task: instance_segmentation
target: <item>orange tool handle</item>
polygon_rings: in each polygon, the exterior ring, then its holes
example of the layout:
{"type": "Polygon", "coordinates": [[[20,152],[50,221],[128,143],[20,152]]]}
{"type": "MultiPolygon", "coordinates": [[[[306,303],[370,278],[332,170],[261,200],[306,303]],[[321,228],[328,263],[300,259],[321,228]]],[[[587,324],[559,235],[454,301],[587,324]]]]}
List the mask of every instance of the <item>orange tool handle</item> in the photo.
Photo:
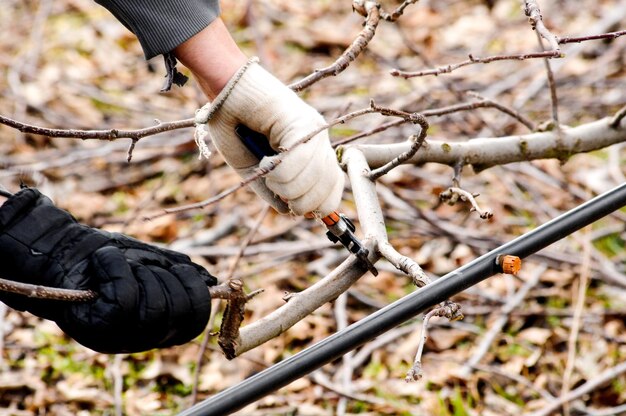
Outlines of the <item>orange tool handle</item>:
{"type": "Polygon", "coordinates": [[[328,215],[320,220],[325,223],[324,224],[328,226],[336,225],[341,219],[340,215],[335,210],[328,215]]]}

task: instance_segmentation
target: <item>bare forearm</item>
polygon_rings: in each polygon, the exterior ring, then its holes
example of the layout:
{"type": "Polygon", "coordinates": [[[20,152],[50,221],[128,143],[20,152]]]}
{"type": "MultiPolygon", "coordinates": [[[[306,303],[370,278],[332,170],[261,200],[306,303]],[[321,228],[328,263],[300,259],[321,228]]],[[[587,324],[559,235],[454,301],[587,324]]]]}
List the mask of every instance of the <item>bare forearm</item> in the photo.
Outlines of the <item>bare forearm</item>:
{"type": "Polygon", "coordinates": [[[246,62],[247,58],[239,48],[231,36],[221,19],[217,18],[204,29],[177,47],[174,52],[178,60],[185,66],[190,69],[203,91],[210,100],[214,99],[238,69],[246,62]]]}

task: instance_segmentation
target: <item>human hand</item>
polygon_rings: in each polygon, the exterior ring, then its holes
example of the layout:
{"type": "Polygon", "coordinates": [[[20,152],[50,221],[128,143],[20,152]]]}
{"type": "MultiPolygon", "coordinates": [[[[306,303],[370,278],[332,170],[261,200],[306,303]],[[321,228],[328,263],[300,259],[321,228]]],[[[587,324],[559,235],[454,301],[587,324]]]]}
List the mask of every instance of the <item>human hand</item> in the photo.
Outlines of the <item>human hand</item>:
{"type": "Polygon", "coordinates": [[[279,151],[291,149],[280,163],[269,173],[251,184],[256,193],[268,202],[278,211],[284,213],[290,211],[298,215],[314,212],[322,218],[335,210],[340,202],[344,185],[344,176],[338,164],[326,130],[317,134],[305,143],[292,148],[297,142],[326,124],[322,116],[313,108],[302,101],[295,93],[264,69],[253,59],[236,73],[208,108],[208,129],[213,142],[228,164],[243,177],[251,176],[257,167],[270,167],[277,156],[263,158],[260,162],[245,146],[236,135],[235,128],[241,124],[267,137],[272,148],[279,151]]]}
{"type": "Polygon", "coordinates": [[[9,198],[0,209],[0,277],[20,282],[59,288],[95,291],[99,295],[95,301],[77,303],[56,300],[36,299],[0,291],[0,300],[17,310],[26,310],[41,317],[55,321],[70,336],[91,349],[106,353],[130,353],[182,344],[196,337],[205,328],[210,312],[210,298],[207,286],[215,285],[218,281],[200,266],[192,263],[186,255],[155,247],[117,233],[109,233],[78,224],[70,214],[54,206],[52,201],[33,188],[26,188],[9,198]]]}

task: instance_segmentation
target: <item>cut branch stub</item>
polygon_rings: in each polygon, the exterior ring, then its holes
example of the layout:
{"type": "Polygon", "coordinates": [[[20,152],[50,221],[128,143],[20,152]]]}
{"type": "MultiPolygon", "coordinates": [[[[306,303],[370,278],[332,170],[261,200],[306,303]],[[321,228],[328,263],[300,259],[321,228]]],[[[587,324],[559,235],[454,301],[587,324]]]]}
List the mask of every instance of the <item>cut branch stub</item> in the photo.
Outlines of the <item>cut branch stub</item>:
{"type": "Polygon", "coordinates": [[[248,295],[243,291],[243,282],[238,279],[232,279],[226,283],[208,288],[212,298],[227,299],[227,304],[223,316],[218,338],[218,343],[226,357],[230,360],[236,357],[236,348],[239,342],[239,329],[243,321],[245,313],[245,304],[253,297],[262,291],[258,290],[248,295]]]}

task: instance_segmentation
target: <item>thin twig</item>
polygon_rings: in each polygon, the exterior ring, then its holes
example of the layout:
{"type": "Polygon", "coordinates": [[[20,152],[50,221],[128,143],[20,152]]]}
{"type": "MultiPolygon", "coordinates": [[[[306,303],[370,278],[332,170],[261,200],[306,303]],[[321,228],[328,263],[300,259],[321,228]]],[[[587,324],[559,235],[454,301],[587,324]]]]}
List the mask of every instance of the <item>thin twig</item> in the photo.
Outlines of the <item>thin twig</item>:
{"type": "Polygon", "coordinates": [[[395,22],[404,12],[404,11],[409,5],[417,3],[420,0],[405,0],[401,5],[396,8],[393,12],[389,13],[381,10],[381,18],[387,21],[391,22],[395,22]]]}
{"type": "MultiPolygon", "coordinates": [[[[433,67],[434,65],[422,45],[418,45],[409,38],[407,31],[398,25],[396,28],[402,37],[404,45],[420,59],[426,67],[433,67]]],[[[475,120],[486,125],[488,124],[480,114],[470,114],[468,115],[463,115],[459,118],[455,118],[451,120],[454,124],[464,136],[470,136],[472,133],[472,128],[475,124],[475,120]]],[[[453,95],[452,96],[459,102],[464,101],[464,94],[466,90],[466,86],[461,86],[456,80],[443,77],[437,77],[437,82],[453,95]]]]}
{"type": "Polygon", "coordinates": [[[549,43],[551,49],[558,52],[560,50],[558,40],[558,38],[549,31],[545,26],[543,22],[543,18],[539,6],[535,0],[525,0],[525,4],[524,11],[530,22],[533,29],[543,38],[549,43]]]}
{"type": "Polygon", "coordinates": [[[590,40],[613,39],[626,35],[626,30],[621,30],[617,32],[602,33],[598,35],[591,35],[575,37],[576,36],[565,36],[561,38],[558,38],[560,46],[566,43],[576,43],[585,42],[590,40]]]}
{"type": "Polygon", "coordinates": [[[133,153],[134,150],[138,141],[138,139],[132,139],[128,149],[127,152],[127,162],[130,163],[132,159],[133,153]]]}
{"type": "Polygon", "coordinates": [[[441,304],[429,312],[424,317],[422,327],[422,335],[415,357],[412,367],[407,373],[405,380],[407,382],[418,381],[422,376],[422,370],[421,359],[426,342],[428,338],[428,327],[430,319],[434,316],[439,317],[445,317],[452,321],[458,320],[463,318],[459,305],[450,301],[446,301],[441,304]]]}
{"type": "Polygon", "coordinates": [[[365,49],[374,36],[380,19],[379,5],[375,2],[371,1],[365,1],[363,5],[367,14],[365,20],[364,27],[352,43],[332,65],[321,69],[317,69],[311,74],[299,81],[288,86],[295,91],[300,91],[308,87],[322,79],[331,76],[336,76],[347,68],[365,49]]]}
{"type": "MultiPolygon", "coordinates": [[[[591,241],[587,236],[583,242],[583,258],[578,285],[578,292],[576,296],[574,314],[568,340],[568,351],[566,365],[565,369],[563,373],[561,391],[561,396],[565,396],[570,389],[571,379],[573,373],[576,357],[576,348],[586,296],[590,276],[591,260],[591,241]]],[[[569,416],[569,407],[566,402],[563,407],[564,414],[569,416]]],[[[589,227],[587,227],[587,232],[589,231],[589,227]]]]}
{"type": "Polygon", "coordinates": [[[408,139],[411,145],[407,151],[399,155],[388,163],[381,167],[370,172],[369,177],[373,182],[386,174],[394,168],[404,163],[413,157],[415,154],[421,147],[424,141],[428,127],[428,122],[423,118],[423,124],[421,124],[421,130],[419,135],[413,135],[408,139]]]}
{"type": "Polygon", "coordinates": [[[116,416],[123,416],[124,412],[123,399],[123,391],[124,387],[122,371],[122,366],[125,355],[123,354],[118,354],[114,356],[112,368],[113,388],[114,394],[113,392],[115,406],[114,407],[116,416]]]}
{"type": "Polygon", "coordinates": [[[595,40],[610,39],[614,39],[621,36],[626,35],[626,30],[611,32],[595,35],[589,35],[578,37],[562,37],[558,38],[558,44],[576,43],[580,43],[586,41],[595,40]]]}
{"type": "Polygon", "coordinates": [[[390,72],[391,75],[401,77],[406,79],[414,77],[428,76],[432,75],[436,76],[444,74],[450,73],[460,68],[471,65],[480,63],[485,64],[496,61],[509,60],[522,60],[542,58],[561,58],[562,56],[561,51],[546,51],[542,52],[501,55],[497,55],[485,57],[475,57],[471,54],[469,55],[469,59],[455,64],[450,64],[436,68],[413,72],[404,71],[397,69],[392,69],[390,72]]]}
{"type": "MultiPolygon", "coordinates": [[[[352,383],[353,370],[352,359],[354,355],[353,350],[343,355],[342,360],[342,364],[338,372],[341,382],[342,390],[348,393],[352,392],[352,383]]],[[[334,307],[334,313],[338,332],[344,329],[348,326],[347,303],[348,293],[344,292],[336,299],[334,307]]],[[[336,416],[344,416],[346,412],[347,401],[345,397],[341,397],[336,408],[336,416]]]]}
{"type": "MultiPolygon", "coordinates": [[[[551,66],[549,59],[544,59],[544,66],[545,66],[548,83],[550,93],[551,109],[552,119],[554,126],[558,129],[560,128],[558,110],[558,98],[555,79],[551,66]]],[[[541,35],[537,31],[536,33],[538,42],[543,50],[543,44],[541,35]]]]}
{"type": "Polygon", "coordinates": [[[421,340],[418,345],[418,348],[416,353],[415,358],[410,370],[407,373],[405,379],[406,382],[417,381],[421,379],[422,375],[421,357],[422,357],[424,347],[428,338],[428,324],[431,317],[437,313],[437,309],[433,309],[424,316],[422,326],[421,340]]]}
{"type": "Polygon", "coordinates": [[[424,286],[431,281],[420,266],[415,261],[408,257],[401,255],[391,244],[386,241],[381,241],[377,246],[379,253],[399,270],[410,276],[414,284],[418,287],[424,286]]]}
{"type": "Polygon", "coordinates": [[[98,297],[97,293],[91,290],[76,290],[50,287],[19,282],[6,279],[0,278],[0,291],[3,291],[18,294],[26,296],[30,298],[41,299],[55,300],[71,302],[86,302],[94,300],[98,297]]]}
{"type": "Polygon", "coordinates": [[[404,120],[395,120],[390,122],[384,123],[379,126],[364,132],[359,133],[345,138],[340,140],[334,141],[332,144],[335,148],[362,138],[370,136],[377,133],[382,132],[394,127],[399,126],[407,122],[404,120]]]}
{"type": "Polygon", "coordinates": [[[510,116],[515,119],[528,128],[531,132],[536,130],[536,126],[535,123],[514,109],[503,104],[493,100],[485,97],[475,92],[471,91],[467,94],[480,100],[479,103],[474,103],[475,108],[483,107],[491,107],[496,109],[510,116]],[[480,106],[477,104],[482,104],[480,106]]]}
{"type": "MultiPolygon", "coordinates": [[[[458,104],[434,109],[427,109],[413,113],[426,117],[434,117],[446,115],[462,111],[469,111],[481,108],[494,108],[512,117],[527,127],[531,131],[535,131],[536,127],[532,121],[513,109],[495,101],[481,96],[474,92],[467,93],[480,100],[469,103],[458,104]]],[[[377,127],[364,132],[353,135],[344,139],[333,142],[333,146],[337,147],[354,141],[401,125],[411,121],[409,119],[402,119],[385,123],[377,127]]]]}
{"type": "Polygon", "coordinates": [[[47,128],[20,122],[0,114],[0,123],[16,129],[21,132],[34,134],[57,138],[72,138],[85,140],[94,139],[111,141],[121,139],[131,139],[138,140],[144,137],[173,130],[192,127],[194,126],[194,118],[168,122],[157,121],[157,125],[140,129],[130,130],[115,129],[97,130],[63,129],[47,128]]]}
{"type": "MultiPolygon", "coordinates": [[[[560,52],[558,38],[549,31],[545,26],[542,19],[542,15],[536,0],[525,0],[525,4],[524,11],[530,22],[532,27],[536,34],[541,49],[544,49],[542,39],[547,40],[552,51],[560,52]]],[[[549,59],[545,58],[544,63],[546,71],[550,94],[552,121],[559,135],[561,130],[560,128],[558,112],[558,98],[554,76],[549,59]]]]}
{"type": "MultiPolygon", "coordinates": [[[[589,27],[590,33],[601,33],[605,32],[616,25],[622,24],[626,16],[626,8],[619,7],[608,8],[602,12],[599,21],[595,24],[589,27]]],[[[533,100],[544,87],[545,79],[541,77],[535,77],[535,79],[525,86],[522,93],[515,99],[515,106],[519,108],[523,107],[529,100],[533,100]]],[[[500,85],[494,88],[488,88],[496,91],[492,95],[505,90],[502,89],[514,88],[514,85],[520,85],[527,77],[533,77],[536,73],[535,68],[527,67],[521,76],[509,77],[512,82],[497,83],[500,85]]],[[[572,55],[581,53],[584,49],[583,44],[577,44],[568,49],[568,54],[572,55]]],[[[557,71],[565,65],[566,61],[562,60],[554,63],[553,70],[557,71]]]]}

